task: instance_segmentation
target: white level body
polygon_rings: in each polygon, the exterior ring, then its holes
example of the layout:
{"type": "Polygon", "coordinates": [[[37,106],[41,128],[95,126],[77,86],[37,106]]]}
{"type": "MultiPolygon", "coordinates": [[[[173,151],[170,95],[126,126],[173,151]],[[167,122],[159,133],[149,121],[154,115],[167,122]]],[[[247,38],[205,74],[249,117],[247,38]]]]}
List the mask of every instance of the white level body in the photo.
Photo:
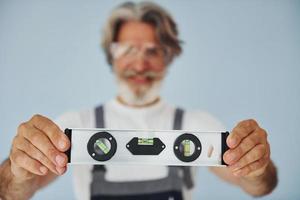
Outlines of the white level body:
{"type": "MultiPolygon", "coordinates": [[[[121,165],[125,164],[140,165],[153,165],[186,166],[224,166],[225,164],[222,158],[224,153],[228,148],[226,144],[226,139],[229,133],[224,131],[210,131],[204,132],[200,131],[180,130],[122,130],[100,129],[86,129],[71,128],[64,130],[71,142],[71,146],[70,150],[66,152],[69,158],[69,164],[116,164],[121,165]],[[117,145],[113,156],[107,160],[103,161],[95,160],[93,157],[95,153],[89,153],[88,148],[89,142],[94,135],[100,132],[100,133],[105,132],[110,134],[114,139],[117,145]],[[179,159],[175,154],[176,148],[178,151],[178,146],[175,145],[176,139],[184,134],[194,135],[201,143],[201,147],[199,149],[198,145],[193,144],[194,151],[200,150],[200,154],[195,160],[186,162],[179,159]],[[128,144],[132,139],[136,137],[142,140],[149,139],[150,142],[142,144],[142,146],[134,147],[137,149],[139,148],[143,150],[144,147],[149,149],[154,138],[158,138],[163,143],[161,151],[158,155],[135,155],[128,149],[133,146],[128,144]]],[[[98,141],[96,142],[98,146],[98,141]]]]}

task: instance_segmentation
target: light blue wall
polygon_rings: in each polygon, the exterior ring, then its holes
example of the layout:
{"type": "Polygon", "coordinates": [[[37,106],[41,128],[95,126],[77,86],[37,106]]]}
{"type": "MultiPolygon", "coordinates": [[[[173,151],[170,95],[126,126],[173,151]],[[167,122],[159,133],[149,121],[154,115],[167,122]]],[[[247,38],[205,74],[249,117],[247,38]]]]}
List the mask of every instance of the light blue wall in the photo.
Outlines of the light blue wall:
{"type": "MultiPolygon", "coordinates": [[[[166,100],[189,109],[204,109],[219,117],[230,130],[240,120],[255,117],[268,132],[272,151],[272,158],[278,167],[279,175],[279,184],[274,193],[262,199],[300,199],[299,155],[300,151],[300,108],[299,104],[300,96],[300,1],[243,0],[239,1],[170,1],[159,1],[165,7],[172,13],[178,23],[181,37],[185,42],[183,55],[173,63],[162,94],[166,100]]],[[[100,30],[110,11],[119,1],[34,1],[0,0],[0,161],[7,157],[12,139],[16,132],[16,128],[19,123],[28,119],[36,112],[53,118],[66,111],[90,107],[110,99],[115,93],[113,77],[106,63],[102,52],[99,47],[100,30]]],[[[199,184],[196,190],[196,199],[214,199],[228,195],[234,199],[250,199],[241,190],[221,182],[204,168],[200,168],[199,184]]],[[[74,199],[71,183],[71,176],[70,172],[37,194],[34,199],[74,199]]]]}

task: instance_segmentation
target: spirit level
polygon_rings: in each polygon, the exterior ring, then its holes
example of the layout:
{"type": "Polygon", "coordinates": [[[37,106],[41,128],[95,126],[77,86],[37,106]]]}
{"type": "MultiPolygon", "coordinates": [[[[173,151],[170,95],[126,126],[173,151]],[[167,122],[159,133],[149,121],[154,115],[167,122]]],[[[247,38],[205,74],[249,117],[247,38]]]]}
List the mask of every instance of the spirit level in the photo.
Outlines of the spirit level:
{"type": "Polygon", "coordinates": [[[228,148],[226,144],[226,139],[229,134],[228,132],[214,131],[205,132],[199,131],[177,130],[121,130],[99,129],[79,129],[66,129],[65,133],[69,138],[71,142],[71,148],[66,152],[70,164],[127,164],[164,165],[191,166],[220,166],[225,165],[223,159],[223,155],[228,148]]]}

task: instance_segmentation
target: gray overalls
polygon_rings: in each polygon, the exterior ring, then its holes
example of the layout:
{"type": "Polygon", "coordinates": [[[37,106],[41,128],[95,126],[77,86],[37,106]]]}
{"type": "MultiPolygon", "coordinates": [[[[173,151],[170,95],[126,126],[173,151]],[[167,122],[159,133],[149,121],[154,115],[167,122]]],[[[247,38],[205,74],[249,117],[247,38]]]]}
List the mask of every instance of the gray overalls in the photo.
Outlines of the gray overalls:
{"type": "MultiPolygon", "coordinates": [[[[104,165],[94,165],[92,172],[92,181],[90,186],[91,192],[91,199],[94,200],[183,200],[182,190],[184,186],[188,189],[192,189],[194,186],[194,184],[191,173],[191,167],[173,166],[169,166],[168,176],[164,178],[155,180],[122,182],[111,182],[104,179],[106,170],[104,165]]],[[[101,105],[95,108],[96,128],[105,128],[104,111],[104,107],[101,105]]],[[[180,130],[182,127],[182,122],[184,111],[178,107],[175,112],[173,126],[173,130],[180,130]]]]}

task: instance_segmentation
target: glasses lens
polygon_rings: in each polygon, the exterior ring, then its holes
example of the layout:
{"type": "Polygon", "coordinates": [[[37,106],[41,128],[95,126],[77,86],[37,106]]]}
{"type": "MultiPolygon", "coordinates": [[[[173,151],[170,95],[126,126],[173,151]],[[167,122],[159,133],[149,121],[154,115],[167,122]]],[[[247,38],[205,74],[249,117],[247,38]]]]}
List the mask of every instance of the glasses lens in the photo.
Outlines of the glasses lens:
{"type": "Polygon", "coordinates": [[[125,59],[125,61],[129,62],[133,62],[141,54],[145,60],[146,60],[151,64],[157,65],[164,61],[164,57],[165,55],[164,51],[162,47],[158,45],[150,43],[145,44],[141,46],[136,45],[127,43],[113,43],[111,47],[111,52],[114,59],[125,59]]]}

